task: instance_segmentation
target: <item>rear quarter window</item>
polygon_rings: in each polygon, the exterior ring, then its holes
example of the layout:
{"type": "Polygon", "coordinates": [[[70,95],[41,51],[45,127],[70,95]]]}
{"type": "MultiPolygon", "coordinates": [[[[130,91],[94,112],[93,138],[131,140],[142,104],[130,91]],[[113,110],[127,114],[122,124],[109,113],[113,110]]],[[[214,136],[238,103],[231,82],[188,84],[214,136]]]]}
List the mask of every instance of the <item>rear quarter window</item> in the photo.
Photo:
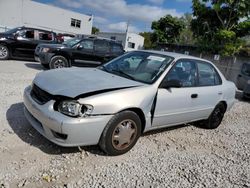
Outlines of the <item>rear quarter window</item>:
{"type": "Polygon", "coordinates": [[[111,51],[115,53],[123,53],[123,49],[121,45],[116,44],[112,43],[114,44],[111,43],[111,51]]]}

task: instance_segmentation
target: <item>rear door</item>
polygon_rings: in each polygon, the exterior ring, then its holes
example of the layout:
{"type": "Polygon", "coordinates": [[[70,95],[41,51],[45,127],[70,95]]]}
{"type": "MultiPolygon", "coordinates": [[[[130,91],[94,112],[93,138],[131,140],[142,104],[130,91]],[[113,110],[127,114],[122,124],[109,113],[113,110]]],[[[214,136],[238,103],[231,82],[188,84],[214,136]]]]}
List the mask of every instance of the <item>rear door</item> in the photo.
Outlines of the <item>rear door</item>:
{"type": "Polygon", "coordinates": [[[112,42],[111,45],[111,58],[114,58],[119,56],[123,54],[124,52],[123,48],[121,44],[119,44],[112,42]]]}
{"type": "Polygon", "coordinates": [[[111,56],[110,44],[107,40],[101,39],[96,39],[94,43],[94,54],[96,61],[100,63],[100,64],[106,62],[110,59],[112,55],[111,56]]]}
{"type": "Polygon", "coordinates": [[[193,117],[198,118],[207,119],[212,112],[216,105],[221,101],[223,97],[223,93],[222,80],[213,65],[209,63],[204,61],[196,60],[198,73],[198,84],[197,89],[198,87],[197,93],[198,95],[197,100],[193,100],[192,106],[193,105],[194,107],[193,109],[195,113],[196,112],[193,117]]]}

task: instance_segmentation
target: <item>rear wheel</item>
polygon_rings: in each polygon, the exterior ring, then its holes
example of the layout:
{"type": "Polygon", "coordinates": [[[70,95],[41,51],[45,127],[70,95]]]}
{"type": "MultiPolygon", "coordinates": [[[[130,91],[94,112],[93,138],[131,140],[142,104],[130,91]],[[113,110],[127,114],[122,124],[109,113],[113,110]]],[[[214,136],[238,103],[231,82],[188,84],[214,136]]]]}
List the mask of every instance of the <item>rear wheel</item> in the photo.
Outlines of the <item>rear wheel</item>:
{"type": "Polygon", "coordinates": [[[101,149],[109,155],[120,155],[125,153],[131,149],[136,143],[141,133],[141,121],[137,114],[131,111],[124,111],[115,115],[108,123],[104,130],[99,143],[101,149]]]}
{"type": "Polygon", "coordinates": [[[5,60],[9,58],[9,48],[8,50],[7,46],[0,44],[0,60],[5,60]]]}
{"type": "Polygon", "coordinates": [[[55,69],[60,68],[69,67],[69,63],[67,59],[65,57],[61,56],[54,56],[51,60],[49,65],[50,69],[55,69]]]}
{"type": "Polygon", "coordinates": [[[208,119],[204,121],[204,124],[205,128],[210,129],[214,129],[218,127],[221,123],[224,116],[224,114],[226,110],[226,108],[223,103],[219,103],[218,106],[217,104],[213,111],[210,115],[208,119]]]}

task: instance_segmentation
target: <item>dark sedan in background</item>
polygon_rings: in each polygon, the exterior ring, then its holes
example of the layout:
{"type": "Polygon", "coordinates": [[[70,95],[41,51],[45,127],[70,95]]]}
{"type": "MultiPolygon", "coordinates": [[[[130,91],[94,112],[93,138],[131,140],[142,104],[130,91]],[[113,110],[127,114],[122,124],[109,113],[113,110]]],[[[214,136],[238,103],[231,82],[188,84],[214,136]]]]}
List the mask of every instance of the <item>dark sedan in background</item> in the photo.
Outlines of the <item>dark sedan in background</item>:
{"type": "Polygon", "coordinates": [[[23,27],[18,27],[3,33],[0,33],[0,60],[5,60],[10,58],[21,59],[26,59],[33,60],[34,58],[34,53],[36,46],[40,43],[57,43],[56,33],[50,31],[33,28],[23,27]]]}

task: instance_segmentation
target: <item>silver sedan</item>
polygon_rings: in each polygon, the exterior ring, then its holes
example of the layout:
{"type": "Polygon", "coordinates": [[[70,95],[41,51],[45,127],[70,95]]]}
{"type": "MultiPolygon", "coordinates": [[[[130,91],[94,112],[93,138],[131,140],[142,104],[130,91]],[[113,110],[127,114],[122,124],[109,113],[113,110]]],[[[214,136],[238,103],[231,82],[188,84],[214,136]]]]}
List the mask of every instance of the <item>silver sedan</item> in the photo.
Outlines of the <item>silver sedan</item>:
{"type": "Polygon", "coordinates": [[[151,51],[133,51],[117,58],[97,68],[66,68],[41,72],[35,78],[31,86],[27,87],[24,92],[25,115],[33,127],[46,138],[55,143],[62,146],[68,146],[99,145],[103,151],[110,155],[120,155],[130,150],[135,144],[142,133],[155,129],[198,121],[202,122],[205,128],[213,129],[218,127],[223,119],[224,113],[232,107],[234,101],[236,86],[231,82],[227,81],[219,70],[210,62],[206,60],[186,55],[167,52],[151,51]]]}

